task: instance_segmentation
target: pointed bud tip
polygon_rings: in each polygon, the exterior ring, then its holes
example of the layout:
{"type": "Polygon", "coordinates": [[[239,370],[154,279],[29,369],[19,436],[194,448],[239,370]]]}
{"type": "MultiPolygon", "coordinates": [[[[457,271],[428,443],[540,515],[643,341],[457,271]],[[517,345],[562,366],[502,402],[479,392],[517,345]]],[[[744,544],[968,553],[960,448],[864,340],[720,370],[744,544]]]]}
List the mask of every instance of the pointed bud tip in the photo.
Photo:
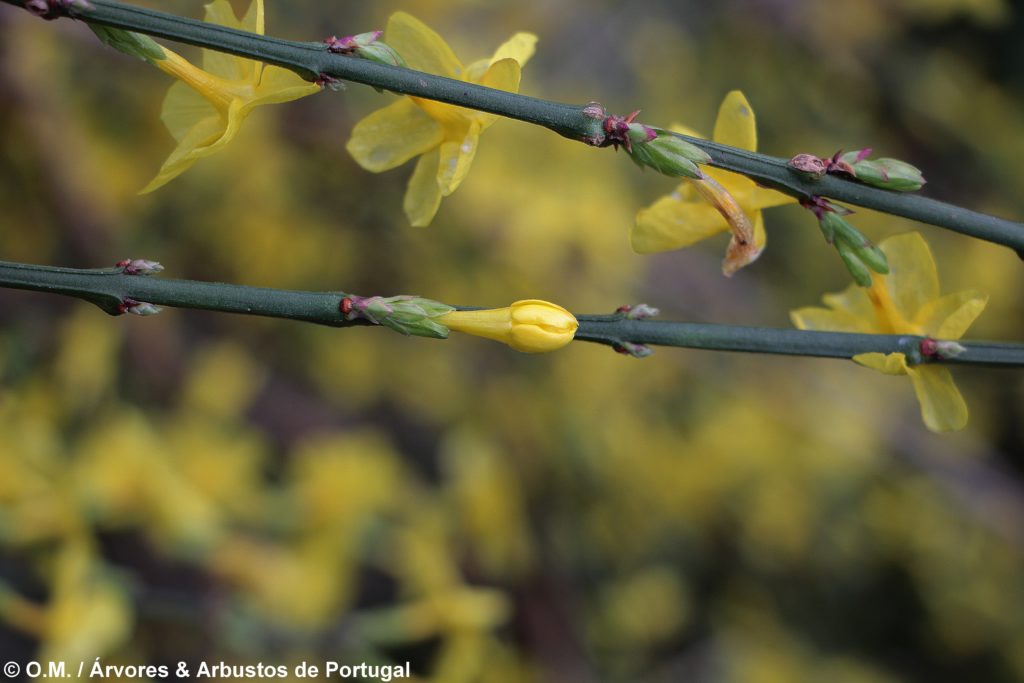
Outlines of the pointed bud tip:
{"type": "Polygon", "coordinates": [[[142,259],[125,259],[117,263],[115,266],[121,268],[123,273],[127,275],[148,275],[161,272],[165,269],[159,262],[142,259]]]}
{"type": "Polygon", "coordinates": [[[634,145],[629,151],[633,160],[640,165],[649,167],[665,175],[672,177],[686,177],[696,179],[703,179],[704,175],[698,167],[697,163],[705,163],[711,159],[703,150],[669,133],[664,133],[649,141],[634,145]]]}
{"type": "Polygon", "coordinates": [[[817,180],[824,176],[828,168],[828,161],[812,154],[802,153],[796,155],[790,159],[788,163],[789,167],[801,174],[809,180],[817,180]]]}
{"type": "Polygon", "coordinates": [[[130,298],[125,298],[118,307],[118,312],[131,314],[141,316],[149,316],[159,314],[162,310],[160,307],[150,303],[138,301],[130,298]]]}
{"type": "Polygon", "coordinates": [[[906,192],[919,190],[926,182],[920,169],[902,160],[889,158],[868,159],[871,147],[838,156],[834,158],[829,170],[847,173],[865,184],[894,191],[906,192]]]}
{"type": "Polygon", "coordinates": [[[616,313],[624,314],[625,319],[637,320],[660,316],[660,310],[645,303],[641,303],[634,305],[624,305],[617,308],[616,313]]]}
{"type": "Polygon", "coordinates": [[[926,358],[933,359],[946,360],[958,357],[967,351],[966,347],[956,341],[950,340],[936,340],[929,337],[921,340],[919,345],[919,349],[922,356],[926,358]]]}
{"type": "Polygon", "coordinates": [[[402,334],[435,338],[447,338],[449,329],[435,319],[455,309],[449,305],[433,300],[411,295],[401,295],[389,297],[374,296],[364,297],[351,294],[341,299],[339,303],[339,310],[345,320],[351,321],[360,319],[389,328],[402,334]]]}
{"type": "Polygon", "coordinates": [[[640,344],[627,341],[618,341],[613,346],[615,352],[635,358],[645,358],[651,355],[653,351],[650,347],[645,344],[640,344]]]}
{"type": "Polygon", "coordinates": [[[590,118],[602,120],[606,118],[607,113],[604,107],[599,103],[595,101],[592,101],[585,106],[582,111],[584,115],[590,118]]]}

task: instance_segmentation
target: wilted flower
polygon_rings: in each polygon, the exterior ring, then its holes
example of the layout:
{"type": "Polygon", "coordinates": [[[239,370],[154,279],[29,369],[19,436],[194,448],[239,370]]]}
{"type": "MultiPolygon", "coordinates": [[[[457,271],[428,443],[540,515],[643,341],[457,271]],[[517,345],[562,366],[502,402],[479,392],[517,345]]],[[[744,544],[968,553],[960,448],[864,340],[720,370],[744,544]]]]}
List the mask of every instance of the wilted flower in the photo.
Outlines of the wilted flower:
{"type": "MultiPolygon", "coordinates": [[[[776,191],[763,188],[744,176],[720,169],[704,168],[705,180],[686,180],[673,194],[663,197],[638,213],[631,237],[632,248],[639,253],[653,253],[681,248],[721,232],[729,231],[733,234],[722,270],[728,274],[753,261],[763,250],[766,239],[761,210],[796,201],[790,197],[776,191]]],[[[713,141],[756,152],[757,142],[755,116],[741,91],[732,91],[724,99],[719,110],[713,137],[713,141]]],[[[673,130],[693,136],[693,132],[677,126],[673,130]]]]}

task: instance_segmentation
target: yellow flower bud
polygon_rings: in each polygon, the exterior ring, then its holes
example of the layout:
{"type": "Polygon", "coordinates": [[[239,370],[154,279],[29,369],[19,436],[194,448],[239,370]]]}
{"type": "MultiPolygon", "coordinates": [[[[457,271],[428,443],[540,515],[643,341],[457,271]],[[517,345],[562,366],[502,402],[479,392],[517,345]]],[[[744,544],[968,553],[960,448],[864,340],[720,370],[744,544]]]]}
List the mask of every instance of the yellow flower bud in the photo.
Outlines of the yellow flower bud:
{"type": "Polygon", "coordinates": [[[453,330],[487,338],[504,343],[521,352],[536,353],[556,350],[568,344],[573,338],[579,323],[570,312],[558,305],[540,300],[523,300],[501,309],[453,311],[438,317],[437,321],[453,330]]]}

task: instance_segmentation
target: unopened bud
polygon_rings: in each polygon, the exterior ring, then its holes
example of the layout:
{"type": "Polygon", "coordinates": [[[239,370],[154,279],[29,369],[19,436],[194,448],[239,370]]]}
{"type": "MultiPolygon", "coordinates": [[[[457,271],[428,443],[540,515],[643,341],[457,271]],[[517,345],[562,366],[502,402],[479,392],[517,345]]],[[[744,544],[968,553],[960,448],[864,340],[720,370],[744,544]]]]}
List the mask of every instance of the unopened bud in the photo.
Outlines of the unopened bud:
{"type": "Polygon", "coordinates": [[[454,330],[502,342],[521,352],[536,353],[556,350],[572,342],[579,323],[570,312],[558,305],[540,300],[521,300],[508,307],[497,309],[452,311],[440,317],[438,321],[454,330]]]}
{"type": "Polygon", "coordinates": [[[356,49],[374,43],[383,33],[383,31],[378,30],[370,32],[342,37],[331,36],[323,41],[328,51],[337,54],[352,54],[356,49]]]}
{"type": "Polygon", "coordinates": [[[652,128],[643,124],[635,123],[630,123],[628,127],[626,134],[631,146],[647,144],[658,137],[658,133],[652,128]]]}
{"type": "Polygon", "coordinates": [[[887,259],[883,251],[837,213],[833,212],[825,212],[819,219],[819,226],[827,242],[834,245],[851,275],[859,285],[866,287],[871,285],[870,270],[880,274],[887,274],[889,270],[887,259]]]}
{"type": "Polygon", "coordinates": [[[620,341],[615,343],[613,347],[616,352],[636,358],[644,358],[649,356],[654,352],[651,348],[645,344],[636,343],[627,341],[620,341]]]}
{"type": "Polygon", "coordinates": [[[166,59],[166,55],[162,47],[148,36],[133,32],[92,23],[88,23],[89,27],[102,42],[123,53],[150,63],[166,59]]]}
{"type": "Polygon", "coordinates": [[[387,65],[405,67],[406,63],[399,53],[393,48],[379,40],[383,32],[378,30],[339,38],[332,36],[324,41],[329,52],[340,54],[349,55],[387,65]]]}
{"type": "Polygon", "coordinates": [[[406,67],[406,63],[400,54],[392,47],[382,42],[375,42],[375,43],[357,48],[355,52],[355,56],[371,61],[390,66],[406,67]]]}
{"type": "Polygon", "coordinates": [[[402,334],[444,339],[448,337],[448,328],[434,320],[455,309],[452,306],[418,296],[404,295],[389,297],[362,297],[350,294],[341,301],[340,309],[346,320],[364,319],[372,323],[390,328],[402,334]]]}
{"type": "Polygon", "coordinates": [[[874,272],[885,275],[889,273],[889,267],[885,253],[875,244],[866,238],[856,246],[856,252],[861,260],[874,272]]]}
{"type": "Polygon", "coordinates": [[[643,144],[634,144],[630,156],[638,165],[650,167],[663,174],[673,177],[685,177],[700,179],[705,177],[697,165],[710,162],[710,156],[694,145],[666,131],[657,131],[657,137],[643,144]]]}
{"type": "Polygon", "coordinates": [[[858,285],[862,287],[870,287],[872,283],[872,277],[870,271],[854,251],[844,242],[836,242],[836,248],[841,258],[848,271],[858,285]]]}
{"type": "Polygon", "coordinates": [[[123,273],[129,275],[148,275],[161,272],[165,269],[159,262],[141,259],[126,259],[117,263],[115,266],[121,268],[123,273]]]}
{"type": "Polygon", "coordinates": [[[863,183],[877,187],[897,191],[915,191],[920,189],[926,182],[921,171],[909,163],[896,159],[889,158],[867,159],[865,153],[871,150],[859,150],[843,154],[840,159],[846,166],[845,170],[863,183]]]}
{"type": "Polygon", "coordinates": [[[808,180],[817,180],[824,176],[828,169],[828,164],[826,160],[811,154],[802,153],[795,156],[789,160],[788,165],[808,180]]]}
{"type": "Polygon", "coordinates": [[[962,345],[955,341],[949,340],[936,340],[931,338],[927,338],[920,341],[920,351],[923,356],[927,358],[935,358],[944,360],[955,358],[968,350],[962,345]]]}
{"type": "Polygon", "coordinates": [[[936,354],[939,358],[946,359],[956,358],[966,352],[967,348],[958,342],[950,340],[937,341],[936,348],[936,354]]]}
{"type": "Polygon", "coordinates": [[[623,314],[626,319],[637,320],[653,317],[660,315],[660,310],[644,303],[633,305],[624,305],[616,309],[616,313],[623,314]]]}
{"type": "Polygon", "coordinates": [[[146,316],[155,315],[161,312],[161,308],[153,304],[146,302],[142,302],[129,298],[125,298],[121,303],[117,309],[122,313],[128,313],[140,316],[146,316]]]}
{"type": "Polygon", "coordinates": [[[75,9],[84,10],[90,10],[95,8],[88,0],[27,0],[24,4],[25,9],[38,16],[48,20],[52,20],[69,14],[69,10],[75,9]]]}
{"type": "Polygon", "coordinates": [[[837,224],[841,223],[842,219],[835,214],[830,212],[825,212],[820,214],[819,219],[819,227],[827,243],[831,245],[835,243],[836,231],[837,224]]]}
{"type": "Polygon", "coordinates": [[[320,73],[314,83],[319,86],[327,89],[333,92],[339,92],[345,90],[345,84],[342,80],[324,73],[320,73]]]}
{"type": "Polygon", "coordinates": [[[584,115],[590,118],[602,120],[603,121],[608,115],[604,107],[599,103],[595,101],[592,101],[585,106],[582,111],[584,115]]]}
{"type": "Polygon", "coordinates": [[[843,206],[834,203],[823,197],[817,195],[813,195],[807,198],[803,198],[799,200],[800,205],[812,212],[819,221],[828,213],[835,213],[840,216],[851,215],[853,211],[843,206]]]}

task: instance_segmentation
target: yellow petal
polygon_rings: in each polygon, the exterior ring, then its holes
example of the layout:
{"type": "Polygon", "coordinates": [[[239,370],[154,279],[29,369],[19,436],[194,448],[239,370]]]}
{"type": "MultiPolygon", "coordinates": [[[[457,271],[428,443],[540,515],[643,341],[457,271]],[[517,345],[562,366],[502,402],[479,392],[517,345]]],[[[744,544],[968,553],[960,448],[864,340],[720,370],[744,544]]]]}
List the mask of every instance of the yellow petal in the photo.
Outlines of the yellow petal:
{"type": "Polygon", "coordinates": [[[920,323],[927,333],[938,339],[959,339],[984,309],[988,300],[988,296],[976,291],[963,291],[931,301],[922,308],[919,314],[920,323]]]}
{"type": "Polygon", "coordinates": [[[844,292],[825,294],[822,298],[823,302],[828,306],[838,311],[842,311],[864,321],[872,331],[878,332],[874,308],[864,288],[851,284],[844,292]]]}
{"type": "Polygon", "coordinates": [[[201,121],[185,136],[161,168],[156,178],[140,191],[140,195],[151,192],[181,174],[199,159],[214,154],[231,141],[237,133],[246,114],[245,104],[235,99],[230,107],[227,118],[215,117],[201,121]]]}
{"type": "Polygon", "coordinates": [[[525,65],[530,58],[534,54],[537,37],[529,33],[518,33],[498,48],[492,57],[474,61],[465,69],[465,78],[470,81],[479,82],[490,66],[504,59],[514,59],[520,66],[525,65]]]}
{"type": "Polygon", "coordinates": [[[219,115],[215,115],[201,121],[194,125],[182,139],[164,163],[155,178],[142,189],[138,194],[146,194],[159,188],[185,171],[202,156],[196,150],[204,149],[222,136],[225,123],[219,115]]]}
{"type": "Polygon", "coordinates": [[[444,137],[451,139],[461,136],[471,120],[477,119],[481,120],[488,116],[494,116],[485,114],[469,109],[422,98],[408,97],[411,101],[432,119],[445,129],[444,137]]]}
{"type": "Polygon", "coordinates": [[[887,257],[890,273],[886,277],[886,285],[897,309],[907,321],[914,321],[923,306],[939,296],[939,282],[934,260],[929,246],[918,233],[913,232],[894,236],[882,241],[879,245],[887,257]]]}
{"type": "MultiPolygon", "coordinates": [[[[466,68],[466,79],[477,83],[490,66],[503,59],[515,59],[516,63],[521,67],[525,66],[530,57],[534,55],[537,45],[537,36],[530,33],[517,33],[502,44],[489,59],[478,59],[466,68]]],[[[509,88],[501,88],[505,91],[509,88]]]]}
{"type": "Polygon", "coordinates": [[[783,193],[756,185],[756,183],[751,183],[753,186],[747,192],[742,202],[743,206],[752,211],[762,209],[795,203],[797,202],[796,198],[783,193]]]}
{"type": "Polygon", "coordinates": [[[481,79],[480,83],[488,87],[513,92],[518,92],[521,78],[521,66],[516,60],[509,58],[492,63],[481,79]]]}
{"type": "Polygon", "coordinates": [[[669,126],[669,130],[687,136],[697,138],[704,138],[705,136],[693,129],[683,124],[675,122],[669,126]]]}
{"type": "Polygon", "coordinates": [[[196,149],[200,157],[210,155],[229,143],[237,134],[241,126],[242,122],[248,113],[245,104],[239,100],[235,100],[232,104],[228,112],[226,124],[223,129],[222,135],[215,141],[202,149],[196,149]]]}
{"type": "Polygon", "coordinates": [[[205,98],[192,88],[180,81],[176,81],[170,88],[165,96],[161,111],[161,119],[176,141],[181,141],[185,136],[199,121],[212,117],[219,116],[217,109],[205,98]]]}
{"type": "Polygon", "coordinates": [[[766,231],[765,231],[763,215],[761,211],[753,211],[752,216],[755,249],[756,248],[759,253],[765,248],[766,244],[766,231]]]}
{"type": "Polygon", "coordinates": [[[747,100],[741,91],[735,90],[727,94],[720,106],[715,125],[713,137],[714,141],[751,151],[757,151],[757,139],[755,115],[747,100]]]}
{"type": "Polygon", "coordinates": [[[165,58],[152,62],[161,70],[184,83],[196,91],[219,110],[226,112],[230,106],[231,100],[236,98],[236,91],[244,91],[246,87],[238,88],[236,83],[227,80],[195,66],[170,49],[164,49],[165,58]]]}
{"type": "MultiPolygon", "coordinates": [[[[227,80],[255,82],[262,66],[259,62],[208,49],[202,49],[202,66],[204,70],[227,80]]],[[[231,5],[227,0],[215,0],[205,6],[204,21],[240,30],[263,34],[263,0],[253,0],[245,17],[241,20],[237,18],[231,5]]]]}
{"type": "Polygon", "coordinates": [[[702,200],[693,183],[688,180],[683,180],[671,194],[664,198],[682,202],[700,203],[702,200]]]}
{"type": "Polygon", "coordinates": [[[416,227],[423,227],[430,224],[439,207],[441,199],[441,192],[437,182],[437,172],[440,158],[438,149],[433,149],[421,156],[410,179],[403,203],[404,210],[411,224],[416,227]]]}
{"type": "Polygon", "coordinates": [[[252,0],[249,8],[242,21],[241,29],[261,35],[265,35],[265,21],[264,0],[252,0]]]}
{"type": "Polygon", "coordinates": [[[512,320],[510,307],[495,309],[488,309],[453,311],[444,314],[438,317],[437,321],[455,331],[464,333],[505,343],[509,343],[511,339],[512,320]]]}
{"type": "Polygon", "coordinates": [[[798,329],[858,333],[869,333],[873,331],[869,323],[863,319],[854,316],[844,311],[831,310],[818,307],[804,307],[790,312],[790,317],[793,323],[798,329]]]}
{"type": "Polygon", "coordinates": [[[363,168],[373,172],[382,172],[401,165],[413,157],[421,154],[439,145],[443,137],[442,127],[409,99],[404,97],[383,108],[372,113],[357,123],[345,148],[363,168]]]}
{"type": "Polygon", "coordinates": [[[538,353],[556,350],[563,347],[573,340],[575,333],[578,328],[578,321],[571,313],[559,305],[540,300],[524,300],[513,303],[511,307],[512,324],[510,346],[519,351],[529,353],[538,353]]]}
{"type": "Polygon", "coordinates": [[[704,166],[702,170],[705,174],[717,182],[740,202],[746,205],[748,196],[755,187],[753,181],[742,175],[721,169],[704,166]]]}
{"type": "Polygon", "coordinates": [[[686,202],[680,201],[671,196],[661,198],[651,206],[638,212],[635,224],[631,232],[630,239],[633,250],[642,254],[654,253],[686,247],[696,242],[728,229],[728,224],[719,212],[712,206],[704,202],[686,202]]]}
{"type": "Polygon", "coordinates": [[[955,384],[948,369],[942,366],[928,364],[907,368],[920,406],[922,418],[929,430],[940,432],[961,430],[966,424],[968,419],[968,409],[966,403],[955,384]]]}
{"type": "Polygon", "coordinates": [[[480,122],[474,121],[470,126],[464,138],[460,140],[447,141],[440,146],[440,153],[437,174],[437,183],[442,196],[448,196],[459,186],[468,172],[477,151],[481,127],[480,122]]]}
{"type": "Polygon", "coordinates": [[[386,42],[403,57],[409,68],[451,78],[463,78],[463,68],[461,63],[444,40],[435,32],[417,19],[404,12],[395,12],[389,19],[386,32],[386,42]]]}
{"type": "Polygon", "coordinates": [[[320,86],[305,80],[290,70],[274,66],[266,66],[260,76],[259,84],[256,88],[253,99],[248,103],[250,109],[256,106],[289,102],[310,95],[318,93],[322,90],[320,86]]]}
{"type": "Polygon", "coordinates": [[[500,46],[495,52],[490,61],[492,65],[504,59],[509,58],[514,59],[521,66],[526,64],[535,52],[535,47],[538,40],[537,36],[531,33],[523,32],[518,32],[511,38],[500,46]]]}
{"type": "Polygon", "coordinates": [[[487,58],[482,58],[472,62],[464,67],[463,77],[466,81],[478,83],[491,64],[491,59],[487,58]]]}
{"type": "Polygon", "coordinates": [[[889,375],[902,375],[907,374],[908,368],[905,355],[901,353],[894,353],[886,354],[875,352],[854,355],[852,360],[861,365],[889,375]]]}
{"type": "MultiPolygon", "coordinates": [[[[498,61],[490,65],[485,73],[479,80],[480,84],[489,87],[510,92],[518,92],[521,79],[521,68],[519,63],[513,59],[507,58],[498,61]]],[[[481,122],[484,128],[489,127],[498,119],[497,115],[485,113],[477,113],[475,118],[481,122]]]]}

